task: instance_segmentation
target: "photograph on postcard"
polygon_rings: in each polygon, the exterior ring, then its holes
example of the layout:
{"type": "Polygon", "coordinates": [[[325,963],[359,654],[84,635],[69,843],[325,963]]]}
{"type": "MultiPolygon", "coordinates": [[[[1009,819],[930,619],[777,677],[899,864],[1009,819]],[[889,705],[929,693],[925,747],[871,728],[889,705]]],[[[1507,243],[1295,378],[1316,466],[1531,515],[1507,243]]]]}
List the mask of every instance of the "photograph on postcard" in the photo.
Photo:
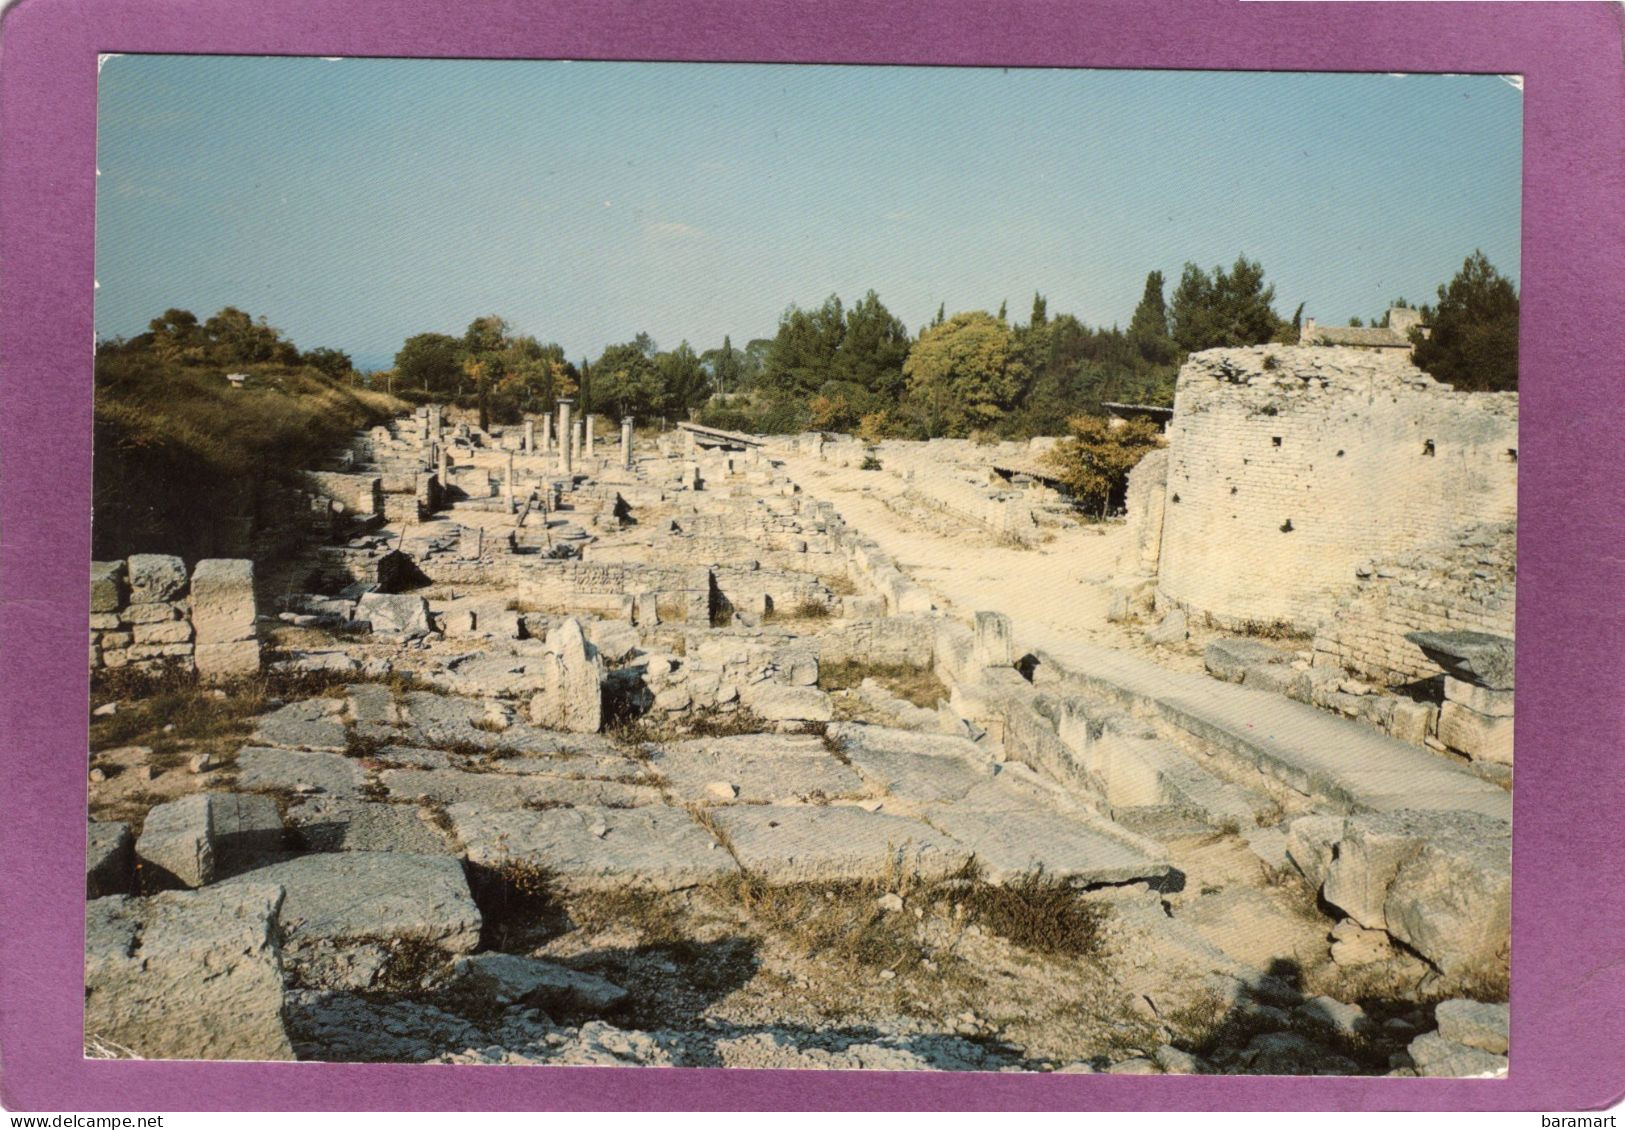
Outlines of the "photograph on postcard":
{"type": "Polygon", "coordinates": [[[99,74],[84,1054],[102,1058],[1278,1075],[1501,1076],[1508,1060],[1522,83],[1516,76],[108,55],[99,74]]]}

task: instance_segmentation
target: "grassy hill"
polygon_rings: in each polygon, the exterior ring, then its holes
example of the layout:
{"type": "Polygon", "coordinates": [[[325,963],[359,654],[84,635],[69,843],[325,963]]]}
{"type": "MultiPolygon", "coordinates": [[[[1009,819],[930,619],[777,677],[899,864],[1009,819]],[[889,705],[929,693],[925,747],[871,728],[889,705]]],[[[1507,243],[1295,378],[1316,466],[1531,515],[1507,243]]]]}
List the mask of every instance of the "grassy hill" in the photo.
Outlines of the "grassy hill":
{"type": "Polygon", "coordinates": [[[392,396],[359,388],[308,365],[266,363],[228,366],[249,376],[240,389],[226,381],[227,368],[164,359],[151,350],[116,346],[99,351],[95,369],[93,554],[100,560],[141,552],[172,552],[189,560],[226,552],[232,520],[257,512],[270,485],[295,483],[299,471],[313,466],[355,431],[381,421],[406,407],[392,396]]]}

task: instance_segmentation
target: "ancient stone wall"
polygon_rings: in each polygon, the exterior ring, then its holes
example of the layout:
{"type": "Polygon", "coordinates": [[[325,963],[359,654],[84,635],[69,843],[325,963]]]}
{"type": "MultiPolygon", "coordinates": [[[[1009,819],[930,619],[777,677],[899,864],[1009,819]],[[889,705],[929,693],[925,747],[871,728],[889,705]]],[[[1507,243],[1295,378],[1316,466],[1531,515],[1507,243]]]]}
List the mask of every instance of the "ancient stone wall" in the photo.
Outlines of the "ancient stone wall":
{"type": "Polygon", "coordinates": [[[1447,539],[1465,526],[1515,517],[1517,395],[1455,393],[1399,357],[1351,349],[1260,346],[1198,353],[1181,370],[1170,432],[1166,511],[1162,525],[1158,598],[1232,627],[1283,622],[1307,631],[1318,625],[1355,582],[1355,569],[1363,563],[1447,539]]]}
{"type": "Polygon", "coordinates": [[[183,560],[171,555],[139,554],[122,561],[92,562],[89,663],[92,670],[130,668],[149,671],[169,667],[194,671],[206,681],[221,682],[259,672],[260,650],[257,641],[253,562],[241,559],[208,559],[199,562],[189,577],[183,560]]]}
{"type": "Polygon", "coordinates": [[[1340,600],[1315,637],[1315,665],[1341,668],[1384,686],[1399,686],[1439,676],[1439,666],[1405,635],[1417,631],[1473,630],[1512,638],[1515,618],[1515,523],[1505,523],[1469,528],[1447,542],[1373,561],[1357,569],[1357,585],[1340,600]]]}

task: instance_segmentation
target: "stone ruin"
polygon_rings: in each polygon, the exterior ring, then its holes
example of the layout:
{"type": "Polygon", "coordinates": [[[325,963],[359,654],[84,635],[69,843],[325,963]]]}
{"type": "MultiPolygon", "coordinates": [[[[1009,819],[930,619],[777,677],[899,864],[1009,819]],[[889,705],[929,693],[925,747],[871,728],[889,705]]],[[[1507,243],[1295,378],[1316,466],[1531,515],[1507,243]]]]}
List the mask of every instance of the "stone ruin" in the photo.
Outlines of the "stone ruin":
{"type": "MultiPolygon", "coordinates": [[[[756,438],[685,426],[654,438],[609,434],[562,402],[557,416],[487,433],[433,406],[361,435],[313,480],[340,519],[274,580],[262,567],[256,624],[251,563],[136,557],[93,570],[93,665],[191,664],[205,680],[260,672],[276,686],[312,688],[269,702],[236,753],[127,819],[93,819],[88,839],[87,1045],[144,1057],[1036,1070],[1481,1073],[1505,1066],[1506,1006],[1399,997],[1375,1013],[1323,991],[1347,974],[1436,983],[1444,996],[1504,975],[1510,912],[1506,792],[1306,706],[1312,742],[1289,748],[1203,706],[1028,635],[1004,613],[946,611],[889,551],[803,485],[834,444],[756,438]],[[1100,927],[1089,959],[1020,957],[990,906],[1051,896],[1100,927]],[[1353,777],[1329,754],[1363,738],[1378,781],[1353,777]],[[887,957],[820,964],[872,934],[887,957]],[[840,931],[805,939],[831,906],[856,915],[840,931]],[[1065,1036],[1015,1018],[1051,1009],[1065,1036]],[[845,993],[834,1022],[808,1001],[845,993]],[[167,643],[140,627],[173,623],[167,643]],[[982,988],[953,989],[947,969],[982,988]]],[[[944,502],[921,511],[997,532],[1005,518],[924,482],[944,502]]],[[[1468,689],[1451,700],[1494,719],[1502,701],[1468,689]]],[[[93,767],[146,756],[129,748],[92,754],[93,767]]],[[[1452,678],[1483,680],[1488,661],[1466,658],[1452,678]]],[[[1038,495],[1021,506],[1052,519],[1038,495]]]]}
{"type": "Polygon", "coordinates": [[[1465,703],[1464,678],[1446,679],[1447,665],[1418,640],[1418,633],[1473,632],[1493,637],[1510,655],[1515,614],[1517,394],[1459,393],[1434,381],[1401,355],[1348,348],[1260,346],[1198,353],[1181,370],[1167,448],[1148,455],[1129,476],[1129,545],[1122,562],[1117,618],[1163,617],[1147,636],[1157,643],[1181,645],[1198,625],[1242,635],[1213,641],[1205,654],[1210,674],[1344,714],[1403,740],[1461,760],[1492,781],[1511,782],[1511,664],[1501,686],[1478,685],[1478,707],[1465,703]],[[1215,543],[1236,547],[1215,556],[1215,543]]]}

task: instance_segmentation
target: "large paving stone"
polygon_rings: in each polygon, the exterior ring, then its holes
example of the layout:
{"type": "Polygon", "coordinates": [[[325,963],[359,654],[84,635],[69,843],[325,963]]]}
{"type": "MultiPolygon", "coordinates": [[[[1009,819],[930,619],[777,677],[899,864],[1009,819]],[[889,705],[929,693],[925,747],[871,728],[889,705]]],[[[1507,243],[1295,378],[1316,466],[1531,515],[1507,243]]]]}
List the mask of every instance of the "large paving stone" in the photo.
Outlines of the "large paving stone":
{"type": "Polygon", "coordinates": [[[598,806],[631,807],[661,803],[661,793],[654,787],[621,782],[549,776],[476,773],[451,769],[443,770],[385,770],[378,776],[392,798],[407,801],[427,801],[442,804],[473,803],[496,808],[544,807],[551,806],[588,807],[598,806]]]}
{"type": "Polygon", "coordinates": [[[828,727],[827,735],[869,782],[901,801],[925,804],[954,800],[992,778],[995,768],[983,751],[968,739],[858,724],[839,724],[828,727]]]}
{"type": "Polygon", "coordinates": [[[698,748],[685,743],[684,748],[669,748],[653,755],[649,766],[664,779],[667,792],[682,803],[789,803],[857,796],[867,791],[863,777],[829,753],[815,736],[811,748],[799,744],[793,751],[762,749],[760,743],[728,746],[727,739],[698,748]]]}
{"type": "Polygon", "coordinates": [[[128,827],[122,823],[90,821],[88,825],[87,838],[86,877],[87,897],[92,899],[131,892],[134,881],[134,861],[133,840],[128,827]]]}
{"type": "Polygon", "coordinates": [[[715,809],[710,816],[743,868],[773,883],[820,882],[882,878],[902,874],[916,874],[925,879],[940,879],[960,871],[971,858],[971,849],[920,821],[855,807],[833,806],[739,806],[715,809]]]}
{"type": "Polygon", "coordinates": [[[631,809],[595,808],[558,808],[539,811],[494,809],[476,804],[452,804],[447,810],[470,861],[493,869],[516,863],[544,869],[567,886],[583,889],[629,886],[668,890],[696,886],[738,872],[730,854],[682,809],[660,806],[631,809]]]}
{"type": "Polygon", "coordinates": [[[335,753],[303,752],[270,748],[246,747],[239,752],[237,760],[237,785],[244,790],[286,793],[323,792],[338,796],[355,796],[366,777],[358,762],[335,753]]]}
{"type": "Polygon", "coordinates": [[[390,851],[417,854],[452,854],[453,848],[447,835],[433,823],[425,809],[413,804],[392,804],[329,796],[311,796],[287,809],[288,825],[303,848],[319,852],[352,851],[390,851]]]}
{"type": "Polygon", "coordinates": [[[323,752],[343,752],[348,745],[346,728],[336,715],[343,706],[343,700],[318,698],[291,703],[259,718],[252,740],[264,745],[323,752]]]}
{"type": "Polygon", "coordinates": [[[88,902],[85,941],[85,1034],[87,1041],[105,1041],[148,1059],[289,1060],[295,1057],[283,1024],[283,978],[278,949],[278,909],[283,892],[274,884],[243,884],[191,892],[167,892],[150,898],[112,897],[88,902]]]}
{"type": "Polygon", "coordinates": [[[972,851],[985,879],[994,883],[1007,883],[1039,870],[1049,878],[1081,886],[1155,880],[1171,871],[1166,857],[1151,842],[1081,810],[1064,812],[1050,806],[1036,805],[1025,791],[1004,787],[996,779],[978,787],[957,804],[934,807],[926,815],[932,825],[972,851]]]}
{"type": "Polygon", "coordinates": [[[220,889],[242,885],[278,885],[286,892],[281,912],[284,945],[291,958],[300,948],[323,942],[335,943],[410,940],[428,943],[450,953],[470,953],[478,944],[482,918],[472,898],[460,861],[452,856],[390,852],[337,852],[302,856],[256,870],[219,884],[220,889]]]}
{"type": "Polygon", "coordinates": [[[347,708],[352,720],[357,723],[373,723],[393,725],[401,720],[401,713],[391,688],[385,685],[361,683],[345,687],[347,708]]]}

